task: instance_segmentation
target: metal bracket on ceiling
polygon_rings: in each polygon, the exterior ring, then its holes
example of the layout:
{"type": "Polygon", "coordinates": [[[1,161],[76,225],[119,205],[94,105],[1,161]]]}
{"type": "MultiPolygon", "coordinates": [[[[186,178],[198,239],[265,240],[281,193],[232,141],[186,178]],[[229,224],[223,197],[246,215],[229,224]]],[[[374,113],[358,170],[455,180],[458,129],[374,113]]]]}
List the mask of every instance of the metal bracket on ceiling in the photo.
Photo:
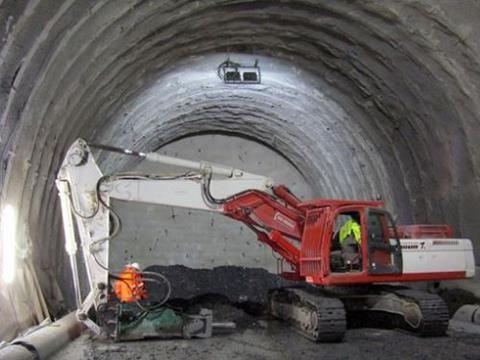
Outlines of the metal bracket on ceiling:
{"type": "Polygon", "coordinates": [[[261,77],[260,68],[258,65],[258,60],[255,60],[254,66],[246,66],[239,64],[241,63],[231,61],[230,58],[228,58],[218,66],[217,71],[219,78],[223,80],[227,84],[261,84],[261,77]]]}

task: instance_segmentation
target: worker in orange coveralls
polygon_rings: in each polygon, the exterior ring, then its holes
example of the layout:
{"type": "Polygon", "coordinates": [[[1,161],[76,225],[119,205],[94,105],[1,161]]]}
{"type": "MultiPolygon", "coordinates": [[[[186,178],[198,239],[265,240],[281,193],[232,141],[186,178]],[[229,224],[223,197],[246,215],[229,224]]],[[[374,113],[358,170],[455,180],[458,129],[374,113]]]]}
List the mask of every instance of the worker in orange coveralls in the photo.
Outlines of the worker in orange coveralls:
{"type": "Polygon", "coordinates": [[[121,302],[128,303],[141,300],[147,297],[143,276],[140,271],[140,266],[136,262],[131,264],[127,264],[120,274],[119,274],[117,279],[113,286],[114,291],[116,296],[121,302]]]}

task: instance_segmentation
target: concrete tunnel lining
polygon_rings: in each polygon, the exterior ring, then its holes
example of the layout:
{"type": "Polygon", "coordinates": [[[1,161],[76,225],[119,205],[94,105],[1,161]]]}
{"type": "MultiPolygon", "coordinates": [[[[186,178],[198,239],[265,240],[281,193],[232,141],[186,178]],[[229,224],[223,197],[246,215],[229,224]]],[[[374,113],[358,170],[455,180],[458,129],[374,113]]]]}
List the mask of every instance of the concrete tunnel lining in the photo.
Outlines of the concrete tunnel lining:
{"type": "MultiPolygon", "coordinates": [[[[155,150],[181,137],[204,131],[224,131],[250,135],[270,145],[296,164],[318,195],[360,198],[382,196],[404,222],[446,222],[453,225],[458,235],[475,238],[480,234],[480,226],[474,214],[480,209],[478,191],[480,167],[478,116],[480,102],[478,61],[479,45],[474,41],[479,28],[474,19],[480,6],[472,2],[469,11],[448,2],[387,1],[349,2],[288,1],[280,3],[268,1],[152,2],[133,1],[92,3],[72,0],[60,3],[45,0],[34,2],[6,2],[0,16],[7,21],[2,50],[0,107],[2,111],[1,145],[4,162],[2,181],[2,203],[15,203],[20,211],[19,233],[31,241],[31,250],[48,299],[51,292],[50,285],[65,272],[66,262],[63,252],[58,201],[53,181],[66,148],[77,137],[145,150],[155,150]],[[260,87],[227,88],[217,79],[213,79],[215,69],[190,84],[180,81],[200,63],[213,65],[227,53],[244,53],[245,60],[263,56],[260,66],[282,69],[277,82],[267,77],[260,87]],[[288,73],[298,73],[296,84],[288,83],[288,73]],[[121,132],[135,122],[135,132],[121,132]],[[359,152],[358,157],[352,157],[349,147],[359,152]],[[457,18],[471,25],[462,27],[457,18]],[[166,84],[176,78],[169,89],[166,84]]],[[[133,164],[111,163],[120,169],[133,164]]],[[[60,285],[63,291],[68,287],[63,280],[60,285]]],[[[106,166],[113,157],[103,159],[106,166]]]]}

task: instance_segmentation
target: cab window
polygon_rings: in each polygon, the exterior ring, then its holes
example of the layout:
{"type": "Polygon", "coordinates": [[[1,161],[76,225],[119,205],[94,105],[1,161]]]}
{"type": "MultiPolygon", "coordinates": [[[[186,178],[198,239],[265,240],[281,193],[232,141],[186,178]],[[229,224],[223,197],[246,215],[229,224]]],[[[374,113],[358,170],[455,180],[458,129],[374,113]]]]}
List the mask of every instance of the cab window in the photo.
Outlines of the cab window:
{"type": "Polygon", "coordinates": [[[396,228],[388,212],[375,209],[369,209],[368,213],[367,232],[368,264],[368,271],[372,274],[384,274],[401,273],[402,269],[402,261],[400,243],[395,231],[391,230],[396,228]]]}

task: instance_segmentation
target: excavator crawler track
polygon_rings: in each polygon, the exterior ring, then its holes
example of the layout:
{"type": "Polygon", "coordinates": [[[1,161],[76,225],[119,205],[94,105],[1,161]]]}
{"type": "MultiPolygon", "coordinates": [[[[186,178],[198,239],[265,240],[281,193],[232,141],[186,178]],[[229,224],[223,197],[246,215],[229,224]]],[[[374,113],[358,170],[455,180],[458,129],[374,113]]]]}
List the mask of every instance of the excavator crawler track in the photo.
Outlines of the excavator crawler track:
{"type": "Polygon", "coordinates": [[[408,289],[396,290],[394,293],[407,303],[410,303],[416,305],[421,314],[421,320],[414,327],[408,320],[408,314],[406,314],[402,317],[398,317],[399,322],[397,326],[402,329],[410,331],[422,337],[429,337],[444,336],[448,328],[449,320],[449,312],[445,303],[438,295],[432,294],[426,292],[408,289]]]}
{"type": "Polygon", "coordinates": [[[437,295],[418,290],[403,288],[398,288],[390,286],[386,287],[382,287],[372,288],[371,292],[367,294],[350,295],[340,297],[344,305],[347,312],[350,327],[358,327],[358,324],[367,324],[381,327],[402,329],[423,337],[443,336],[447,332],[449,321],[449,312],[447,307],[443,300],[437,295]]]}
{"type": "Polygon", "coordinates": [[[337,342],[343,339],[346,329],[346,315],[344,307],[341,301],[335,298],[328,297],[322,294],[313,294],[305,290],[297,288],[284,288],[273,290],[270,294],[270,312],[274,316],[289,323],[297,332],[313,341],[320,342],[337,342]]]}

